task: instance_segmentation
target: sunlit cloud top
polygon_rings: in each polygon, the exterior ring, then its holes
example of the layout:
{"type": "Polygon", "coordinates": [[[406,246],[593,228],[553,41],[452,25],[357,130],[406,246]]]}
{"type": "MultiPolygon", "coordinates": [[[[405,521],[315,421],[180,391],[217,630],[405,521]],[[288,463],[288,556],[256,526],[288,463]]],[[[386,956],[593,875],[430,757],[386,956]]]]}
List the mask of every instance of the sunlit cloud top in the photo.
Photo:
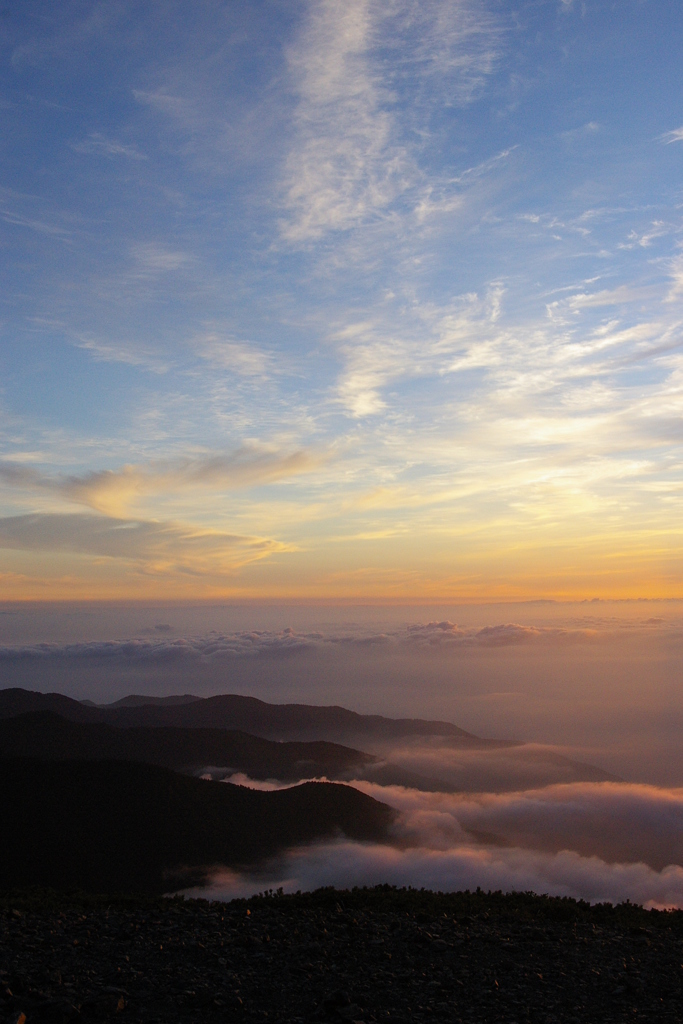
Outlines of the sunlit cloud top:
{"type": "Polygon", "coordinates": [[[219,596],[403,601],[680,596],[682,558],[683,276],[683,75],[678,52],[683,10],[629,0],[616,9],[600,0],[502,4],[485,0],[312,0],[295,4],[37,2],[8,8],[2,19],[0,213],[2,306],[0,317],[0,582],[3,597],[219,596]]]}

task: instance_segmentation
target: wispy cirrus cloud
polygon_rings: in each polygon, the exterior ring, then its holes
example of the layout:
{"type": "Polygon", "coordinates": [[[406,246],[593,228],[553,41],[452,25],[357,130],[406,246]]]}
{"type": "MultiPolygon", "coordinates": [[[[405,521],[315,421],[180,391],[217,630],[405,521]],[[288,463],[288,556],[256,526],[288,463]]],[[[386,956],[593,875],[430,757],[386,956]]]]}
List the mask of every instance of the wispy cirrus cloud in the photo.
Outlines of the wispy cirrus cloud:
{"type": "Polygon", "coordinates": [[[201,457],[147,465],[128,465],[116,470],[93,471],[80,476],[50,476],[34,468],[9,461],[0,462],[0,478],[10,485],[24,490],[52,494],[66,501],[85,506],[110,515],[125,515],[130,506],[141,497],[191,489],[227,489],[262,485],[311,471],[321,464],[322,457],[306,450],[282,452],[267,446],[248,445],[227,454],[214,454],[201,457]]]}
{"type": "Polygon", "coordinates": [[[677,301],[683,293],[683,255],[674,257],[670,262],[669,267],[669,273],[671,284],[667,295],[665,301],[669,303],[677,301]]]}
{"type": "Polygon", "coordinates": [[[660,136],[661,141],[667,144],[680,141],[683,141],[683,125],[682,127],[669,131],[660,136]]]}
{"type": "Polygon", "coordinates": [[[336,347],[345,364],[336,384],[336,398],[355,419],[380,413],[387,407],[382,392],[385,387],[397,382],[432,377],[489,364],[500,359],[491,345],[492,333],[499,315],[503,288],[494,284],[483,297],[471,294],[460,297],[447,306],[413,303],[408,307],[376,309],[368,319],[350,323],[330,333],[329,339],[336,347]]]}
{"type": "Polygon", "coordinates": [[[621,285],[613,289],[601,289],[596,291],[576,293],[563,301],[570,309],[585,309],[607,307],[639,301],[652,295],[652,290],[647,291],[637,286],[621,285]]]}
{"type": "Polygon", "coordinates": [[[378,74],[373,70],[370,58],[374,31],[373,6],[366,0],[342,4],[335,0],[324,0],[312,6],[304,29],[289,53],[290,72],[296,84],[298,106],[295,115],[295,141],[285,167],[285,202],[291,213],[282,225],[283,238],[293,243],[322,237],[326,231],[345,229],[383,209],[408,186],[416,172],[405,149],[395,140],[387,95],[378,74]]]}
{"type": "Polygon", "coordinates": [[[671,230],[671,226],[663,221],[655,220],[645,230],[640,232],[633,230],[629,233],[628,242],[622,244],[619,248],[631,249],[637,246],[644,248],[649,248],[657,239],[665,237],[671,230]]]}
{"type": "MultiPolygon", "coordinates": [[[[451,102],[465,103],[495,63],[496,27],[480,6],[462,0],[454,5],[435,0],[419,5],[408,0],[387,5],[368,0],[341,3],[337,0],[321,0],[311,6],[298,38],[288,51],[288,64],[296,102],[293,120],[294,137],[285,165],[282,187],[287,215],[280,224],[283,239],[294,244],[315,241],[329,232],[345,230],[382,215],[401,197],[420,183],[419,147],[396,115],[399,94],[408,86],[414,104],[425,106],[426,91],[420,83],[440,81],[451,102]],[[387,74],[386,53],[392,54],[392,72],[387,74]]],[[[423,108],[421,129],[428,132],[423,108]]]]}
{"type": "Polygon", "coordinates": [[[109,157],[123,157],[135,160],[147,160],[148,156],[141,152],[133,145],[123,143],[118,140],[109,138],[100,132],[93,132],[85,139],[72,145],[72,149],[76,152],[84,154],[99,154],[109,157]]]}
{"type": "Polygon", "coordinates": [[[0,518],[0,548],[19,551],[65,553],[124,561],[149,574],[174,577],[180,574],[198,575],[208,579],[231,575],[244,566],[280,551],[288,550],[288,546],[268,538],[240,535],[173,522],[161,522],[74,513],[37,513],[0,518]]]}
{"type": "Polygon", "coordinates": [[[173,94],[163,88],[148,90],[132,89],[132,93],[136,101],[171,117],[186,119],[192,114],[192,103],[183,96],[173,94]]]}
{"type": "Polygon", "coordinates": [[[28,216],[10,209],[0,209],[0,217],[8,224],[19,227],[26,228],[41,235],[51,236],[65,239],[72,234],[72,230],[63,224],[33,216],[28,216]]]}
{"type": "MultiPolygon", "coordinates": [[[[235,487],[235,468],[196,475],[190,466],[256,438],[285,459],[297,452],[332,451],[336,455],[319,474],[288,464],[292,486],[230,499],[230,514],[270,535],[278,529],[324,550],[318,584],[409,594],[413,585],[437,586],[427,560],[439,561],[451,595],[482,559],[492,574],[521,544],[539,552],[539,528],[585,553],[588,533],[625,551],[641,538],[676,534],[672,510],[683,485],[675,447],[680,430],[679,214],[674,203],[677,129],[623,135],[622,96],[612,93],[603,128],[568,111],[550,125],[539,114],[557,88],[550,43],[537,44],[540,78],[524,74],[527,36],[511,10],[484,0],[308,0],[291,10],[214,4],[180,13],[155,40],[154,55],[132,43],[154,31],[154,15],[106,3],[98,19],[65,7],[56,21],[14,23],[16,68],[36,77],[31,93],[8,111],[17,148],[1,201],[17,258],[5,281],[19,339],[10,361],[22,371],[2,402],[21,418],[17,444],[45,451],[43,476],[7,489],[12,511],[62,510],[65,502],[111,514],[224,522],[223,489],[235,487]],[[49,104],[67,108],[75,59],[89,93],[111,97],[105,125],[86,110],[41,129],[49,104]],[[625,186],[627,160],[616,161],[617,138],[624,154],[641,145],[642,185],[625,186]],[[50,433],[41,388],[64,394],[60,430],[50,433]],[[58,71],[54,93],[43,96],[38,65],[58,71]],[[589,149],[595,183],[581,180],[589,149]],[[60,171],[46,192],[45,161],[60,171]],[[118,364],[116,389],[111,386],[108,364],[118,364]],[[75,385],[83,368],[93,389],[75,385]]],[[[525,23],[546,43],[544,4],[525,23]]],[[[587,27],[561,18],[555,39],[587,27]]],[[[604,562],[603,587],[617,579],[604,562]]],[[[520,579],[530,561],[519,555],[520,579]]],[[[672,588],[680,573],[665,569],[672,588]]]]}
{"type": "Polygon", "coordinates": [[[135,242],[131,247],[131,255],[139,273],[146,275],[156,275],[180,270],[192,262],[192,258],[188,253],[173,249],[161,242],[135,242]]]}
{"type": "Polygon", "coordinates": [[[204,335],[195,338],[193,343],[200,357],[213,367],[247,378],[265,378],[272,366],[272,359],[268,354],[252,343],[223,336],[216,332],[208,332],[204,335]]]}
{"type": "Polygon", "coordinates": [[[124,342],[91,337],[80,337],[75,343],[76,347],[88,352],[98,361],[120,363],[125,365],[144,368],[160,374],[167,373],[171,367],[171,362],[160,353],[149,347],[138,342],[124,342]]]}

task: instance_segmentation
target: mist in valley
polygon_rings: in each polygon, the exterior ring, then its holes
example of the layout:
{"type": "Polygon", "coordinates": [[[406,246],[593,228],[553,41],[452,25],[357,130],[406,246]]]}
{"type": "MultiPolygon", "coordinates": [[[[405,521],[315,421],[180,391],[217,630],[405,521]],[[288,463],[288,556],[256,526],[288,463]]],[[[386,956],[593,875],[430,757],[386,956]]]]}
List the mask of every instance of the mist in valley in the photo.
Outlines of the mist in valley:
{"type": "MultiPolygon", "coordinates": [[[[4,685],[64,694],[101,705],[134,693],[152,695],[238,693],[276,704],[339,705],[362,714],[453,722],[470,736],[416,735],[393,738],[376,734],[323,736],[375,755],[376,761],[342,780],[395,809],[399,815],[388,844],[350,842],[343,837],[291,850],[253,872],[240,874],[215,866],[207,893],[224,898],[281,886],[286,890],[385,882],[446,890],[465,888],[533,890],[600,901],[630,900],[652,906],[683,906],[683,772],[680,662],[683,643],[683,608],[674,601],[568,605],[547,604],[439,609],[344,609],[148,606],[83,609],[2,609],[0,663],[4,685]]],[[[282,779],[255,781],[242,773],[218,772],[218,776],[246,786],[280,788],[282,779]]]]}

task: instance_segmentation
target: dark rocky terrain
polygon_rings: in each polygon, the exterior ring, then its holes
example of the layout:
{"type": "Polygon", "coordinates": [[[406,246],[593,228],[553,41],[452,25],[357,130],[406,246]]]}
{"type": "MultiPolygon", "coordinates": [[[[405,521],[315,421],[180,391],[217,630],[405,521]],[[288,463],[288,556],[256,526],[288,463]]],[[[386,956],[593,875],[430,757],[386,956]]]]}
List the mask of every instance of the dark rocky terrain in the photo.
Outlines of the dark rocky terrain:
{"type": "Polygon", "coordinates": [[[252,865],[286,848],[341,833],[358,840],[385,841],[396,812],[349,786],[313,782],[274,792],[263,792],[222,782],[197,779],[158,766],[120,761],[46,761],[19,758],[0,760],[0,886],[37,885],[76,887],[90,891],[173,891],[201,879],[203,867],[221,864],[235,867],[252,865]]]}
{"type": "Polygon", "coordinates": [[[194,900],[63,896],[39,891],[0,895],[0,1018],[11,1024],[84,1024],[117,1020],[122,1024],[210,1024],[224,1022],[400,1022],[587,1024],[624,1024],[631,1021],[680,1022],[683,1018],[683,913],[648,912],[632,905],[589,907],[586,903],[521,894],[439,894],[383,888],[264,897],[221,904],[194,900]]]}
{"type": "Polygon", "coordinates": [[[344,778],[377,760],[374,756],[341,745],[323,741],[278,743],[238,731],[212,728],[193,729],[171,726],[118,728],[99,722],[86,723],[69,720],[51,711],[37,711],[0,720],[0,759],[22,756],[46,759],[102,759],[139,761],[189,772],[212,765],[246,773],[254,779],[276,779],[295,782],[302,778],[344,778]]]}

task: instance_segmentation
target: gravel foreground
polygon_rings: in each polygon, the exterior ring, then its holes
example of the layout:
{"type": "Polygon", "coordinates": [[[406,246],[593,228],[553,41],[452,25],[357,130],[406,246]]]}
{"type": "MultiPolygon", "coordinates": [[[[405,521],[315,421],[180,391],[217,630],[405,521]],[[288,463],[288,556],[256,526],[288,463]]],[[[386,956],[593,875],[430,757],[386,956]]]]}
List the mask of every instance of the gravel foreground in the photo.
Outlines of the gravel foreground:
{"type": "Polygon", "coordinates": [[[584,902],[525,894],[435,893],[382,886],[373,889],[333,890],[291,895],[272,894],[224,903],[197,900],[67,895],[35,890],[0,894],[0,1019],[10,1024],[85,1024],[115,1020],[121,1024],[211,1024],[215,1022],[391,1022],[428,1021],[572,1024],[579,1022],[683,1021],[683,912],[648,912],[632,904],[590,906],[584,902]]]}

